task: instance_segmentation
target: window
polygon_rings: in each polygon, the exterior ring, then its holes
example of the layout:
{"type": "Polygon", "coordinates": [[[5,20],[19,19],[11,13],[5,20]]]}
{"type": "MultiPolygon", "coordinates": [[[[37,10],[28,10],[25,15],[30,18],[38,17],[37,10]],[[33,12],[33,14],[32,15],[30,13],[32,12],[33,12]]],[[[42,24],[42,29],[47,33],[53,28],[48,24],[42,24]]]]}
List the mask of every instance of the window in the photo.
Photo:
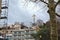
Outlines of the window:
{"type": "Polygon", "coordinates": [[[14,34],[17,34],[17,32],[14,32],[14,34]]]}
{"type": "Polygon", "coordinates": [[[8,33],[8,31],[5,32],[8,33]]]}

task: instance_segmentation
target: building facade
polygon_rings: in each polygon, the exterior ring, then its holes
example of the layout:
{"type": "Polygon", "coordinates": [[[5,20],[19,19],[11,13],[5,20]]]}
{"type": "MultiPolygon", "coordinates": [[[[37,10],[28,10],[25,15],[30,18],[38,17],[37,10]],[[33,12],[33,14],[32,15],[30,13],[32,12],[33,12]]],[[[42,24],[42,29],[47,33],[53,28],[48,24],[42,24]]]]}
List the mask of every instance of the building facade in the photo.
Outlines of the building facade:
{"type": "Polygon", "coordinates": [[[12,35],[12,40],[35,40],[31,35],[32,33],[36,33],[36,31],[32,29],[22,29],[18,30],[13,30],[12,33],[13,37],[12,35]]]}
{"type": "Polygon", "coordinates": [[[27,27],[18,23],[13,24],[15,25],[10,25],[7,27],[0,28],[0,33],[5,34],[5,38],[7,38],[7,40],[35,40],[31,35],[31,34],[36,33],[35,29],[31,28],[27,28],[27,27]]]}

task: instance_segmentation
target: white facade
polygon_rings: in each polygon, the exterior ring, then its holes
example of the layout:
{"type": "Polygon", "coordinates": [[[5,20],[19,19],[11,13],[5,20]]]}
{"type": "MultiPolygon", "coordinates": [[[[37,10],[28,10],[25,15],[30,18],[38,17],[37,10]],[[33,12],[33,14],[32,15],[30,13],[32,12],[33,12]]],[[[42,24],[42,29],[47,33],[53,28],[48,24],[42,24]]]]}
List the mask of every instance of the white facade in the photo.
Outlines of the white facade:
{"type": "Polygon", "coordinates": [[[12,36],[13,40],[35,40],[31,35],[32,33],[36,33],[36,31],[32,29],[19,29],[21,30],[16,30],[12,31],[13,37],[12,36]]]}

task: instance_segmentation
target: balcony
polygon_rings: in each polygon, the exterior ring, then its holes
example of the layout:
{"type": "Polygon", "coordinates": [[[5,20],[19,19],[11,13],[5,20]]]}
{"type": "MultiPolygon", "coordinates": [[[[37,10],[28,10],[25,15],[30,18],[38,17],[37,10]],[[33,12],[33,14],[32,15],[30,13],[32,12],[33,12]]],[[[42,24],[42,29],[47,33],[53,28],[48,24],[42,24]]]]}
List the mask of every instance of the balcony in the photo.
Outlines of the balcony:
{"type": "Polygon", "coordinates": [[[7,9],[9,7],[5,6],[0,9],[7,9]]]}
{"type": "Polygon", "coordinates": [[[0,19],[7,19],[6,15],[5,17],[0,17],[0,19]]]}

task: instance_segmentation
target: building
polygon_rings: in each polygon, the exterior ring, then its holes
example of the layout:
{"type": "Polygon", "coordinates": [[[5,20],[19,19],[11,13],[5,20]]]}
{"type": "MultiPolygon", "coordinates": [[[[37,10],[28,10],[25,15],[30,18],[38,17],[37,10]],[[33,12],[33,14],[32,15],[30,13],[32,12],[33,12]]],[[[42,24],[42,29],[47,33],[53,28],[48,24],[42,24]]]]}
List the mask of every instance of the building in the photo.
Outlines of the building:
{"type": "Polygon", "coordinates": [[[35,40],[31,35],[32,33],[36,33],[37,32],[33,29],[21,29],[19,30],[13,30],[12,32],[13,38],[12,36],[13,40],[35,40]]]}
{"type": "Polygon", "coordinates": [[[44,22],[41,20],[39,19],[35,22],[37,23],[32,23],[32,28],[35,29],[39,29],[39,27],[44,25],[44,22]]]}
{"type": "Polygon", "coordinates": [[[5,38],[7,38],[9,40],[34,40],[34,39],[31,35],[32,33],[36,33],[35,29],[29,28],[24,25],[19,23],[16,23],[12,25],[8,25],[8,27],[4,27],[0,28],[0,33],[5,34],[5,38]]]}
{"type": "Polygon", "coordinates": [[[36,23],[38,27],[39,26],[43,26],[44,24],[44,22],[40,19],[38,19],[36,23]]]}
{"type": "Polygon", "coordinates": [[[6,39],[8,40],[12,40],[12,34],[6,34],[6,39]]]}
{"type": "Polygon", "coordinates": [[[21,28],[25,29],[24,28],[26,29],[27,27],[17,22],[15,24],[9,25],[6,27],[4,27],[0,28],[0,33],[2,33],[11,34],[12,30],[20,30],[21,28]]]}

